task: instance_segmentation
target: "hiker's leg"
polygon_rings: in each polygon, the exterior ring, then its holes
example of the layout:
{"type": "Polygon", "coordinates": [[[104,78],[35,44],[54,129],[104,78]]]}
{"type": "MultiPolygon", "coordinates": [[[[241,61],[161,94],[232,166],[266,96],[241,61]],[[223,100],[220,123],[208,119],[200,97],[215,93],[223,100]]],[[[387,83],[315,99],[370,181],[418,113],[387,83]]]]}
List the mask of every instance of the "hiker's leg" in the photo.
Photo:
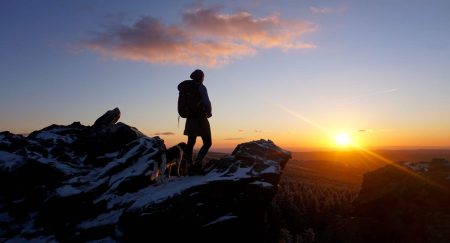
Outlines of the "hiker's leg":
{"type": "Polygon", "coordinates": [[[203,159],[206,155],[208,151],[212,144],[212,141],[211,134],[206,135],[202,136],[201,136],[203,143],[203,144],[198,154],[196,159],[196,163],[201,163],[203,159]]]}
{"type": "Polygon", "coordinates": [[[188,166],[193,164],[192,153],[193,155],[193,149],[196,142],[196,136],[188,136],[188,142],[186,148],[186,150],[184,156],[187,161],[188,166]]]}

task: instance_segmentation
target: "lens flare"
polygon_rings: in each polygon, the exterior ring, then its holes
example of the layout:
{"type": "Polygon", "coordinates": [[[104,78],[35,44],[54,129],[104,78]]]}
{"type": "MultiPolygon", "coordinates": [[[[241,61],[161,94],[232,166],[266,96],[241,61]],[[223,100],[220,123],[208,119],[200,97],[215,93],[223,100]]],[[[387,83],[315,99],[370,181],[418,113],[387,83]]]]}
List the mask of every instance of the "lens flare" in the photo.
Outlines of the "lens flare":
{"type": "MultiPolygon", "coordinates": [[[[351,145],[355,149],[368,156],[384,162],[386,164],[393,166],[402,172],[421,181],[440,189],[446,192],[446,193],[450,192],[449,188],[441,183],[437,181],[427,178],[421,174],[407,168],[396,162],[386,158],[379,154],[361,146],[356,143],[352,143],[348,134],[344,133],[340,133],[335,136],[337,144],[347,145],[351,145]]],[[[302,120],[330,135],[332,134],[328,129],[313,121],[285,107],[280,105],[280,108],[301,120],[302,120]]]]}
{"type": "Polygon", "coordinates": [[[340,146],[345,146],[350,144],[351,142],[351,140],[348,134],[346,133],[340,133],[336,135],[335,140],[336,144],[340,146]]]}

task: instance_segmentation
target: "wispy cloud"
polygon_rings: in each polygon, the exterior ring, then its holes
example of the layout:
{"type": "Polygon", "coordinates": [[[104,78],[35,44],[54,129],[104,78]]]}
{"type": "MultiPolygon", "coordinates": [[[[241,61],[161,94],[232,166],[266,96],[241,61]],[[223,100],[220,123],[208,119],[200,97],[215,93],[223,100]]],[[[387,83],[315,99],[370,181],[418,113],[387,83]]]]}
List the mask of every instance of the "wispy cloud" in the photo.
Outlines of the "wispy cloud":
{"type": "Polygon", "coordinates": [[[239,134],[240,133],[245,132],[245,130],[243,129],[238,129],[239,134]]]}
{"type": "Polygon", "coordinates": [[[335,12],[336,10],[332,8],[328,7],[323,7],[311,6],[310,9],[311,12],[317,14],[326,14],[335,12]]]}
{"type": "Polygon", "coordinates": [[[325,7],[311,6],[310,8],[309,6],[309,11],[311,11],[311,13],[318,14],[324,14],[337,13],[341,13],[345,11],[347,9],[344,7],[335,8],[325,7]]]}
{"type": "Polygon", "coordinates": [[[175,133],[171,132],[158,132],[156,133],[153,134],[157,136],[164,135],[175,135],[175,133]]]}
{"type": "Polygon", "coordinates": [[[357,130],[356,131],[356,132],[361,133],[377,133],[389,131],[385,129],[359,129],[357,130]]]}
{"type": "Polygon", "coordinates": [[[316,48],[314,44],[304,42],[300,39],[306,33],[315,31],[315,25],[306,21],[284,19],[277,15],[258,17],[248,12],[237,12],[229,14],[220,13],[221,8],[199,8],[185,11],[182,17],[182,23],[175,25],[168,25],[155,18],[147,16],[141,18],[131,25],[116,23],[95,34],[90,40],[85,42],[86,48],[113,58],[163,64],[206,65],[211,67],[223,65],[235,59],[253,55],[261,49],[276,48],[284,50],[316,48]]]}
{"type": "Polygon", "coordinates": [[[374,131],[371,129],[360,129],[358,130],[357,131],[357,132],[362,133],[370,133],[374,131]]]}
{"type": "Polygon", "coordinates": [[[259,129],[254,129],[254,132],[257,133],[263,133],[263,131],[259,129]]]}

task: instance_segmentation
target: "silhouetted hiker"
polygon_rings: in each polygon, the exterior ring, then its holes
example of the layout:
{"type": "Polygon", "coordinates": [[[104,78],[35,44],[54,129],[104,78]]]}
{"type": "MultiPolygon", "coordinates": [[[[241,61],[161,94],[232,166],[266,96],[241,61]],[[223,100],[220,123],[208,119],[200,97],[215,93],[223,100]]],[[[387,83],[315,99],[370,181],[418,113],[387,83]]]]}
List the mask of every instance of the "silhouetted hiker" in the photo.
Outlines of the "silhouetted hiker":
{"type": "Polygon", "coordinates": [[[185,153],[185,158],[187,162],[189,170],[189,174],[202,174],[202,161],[212,144],[210,125],[208,119],[208,118],[212,116],[211,110],[212,110],[206,87],[203,85],[204,75],[203,71],[197,69],[191,73],[190,78],[193,80],[187,80],[182,82],[178,85],[178,89],[180,92],[178,103],[178,111],[181,117],[187,118],[185,126],[184,135],[188,135],[188,141],[185,153]],[[193,148],[196,142],[197,136],[202,137],[203,145],[198,153],[194,164],[192,159],[193,148]]]}

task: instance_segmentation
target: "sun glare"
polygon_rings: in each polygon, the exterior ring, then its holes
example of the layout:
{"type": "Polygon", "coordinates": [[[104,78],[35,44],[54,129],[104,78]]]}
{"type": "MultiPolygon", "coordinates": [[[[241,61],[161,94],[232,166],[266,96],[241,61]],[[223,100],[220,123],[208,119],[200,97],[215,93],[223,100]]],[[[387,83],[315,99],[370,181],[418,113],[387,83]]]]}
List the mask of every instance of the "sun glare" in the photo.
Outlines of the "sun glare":
{"type": "Polygon", "coordinates": [[[340,146],[345,146],[350,144],[351,142],[350,138],[347,133],[340,133],[336,135],[335,140],[336,144],[340,146]]]}

